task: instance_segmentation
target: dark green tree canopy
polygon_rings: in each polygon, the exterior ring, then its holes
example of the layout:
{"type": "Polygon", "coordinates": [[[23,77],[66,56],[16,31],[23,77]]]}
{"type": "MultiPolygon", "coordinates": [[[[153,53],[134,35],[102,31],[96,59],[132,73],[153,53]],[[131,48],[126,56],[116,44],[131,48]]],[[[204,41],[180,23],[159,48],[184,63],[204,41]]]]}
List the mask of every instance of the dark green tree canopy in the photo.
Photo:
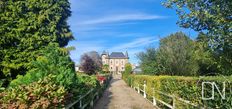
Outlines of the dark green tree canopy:
{"type": "Polygon", "coordinates": [[[232,70],[232,38],[232,1],[230,0],[167,0],[164,4],[166,7],[175,9],[178,15],[179,15],[179,19],[178,23],[181,27],[190,28],[194,29],[194,30],[206,33],[207,35],[210,39],[208,43],[214,51],[215,56],[216,55],[218,66],[222,73],[227,74],[231,74],[232,70]]]}
{"type": "Polygon", "coordinates": [[[147,48],[145,52],[141,52],[137,54],[137,57],[140,61],[140,66],[144,74],[158,74],[158,66],[156,62],[156,58],[157,54],[156,49],[152,47],[148,47],[150,48],[147,48]]]}
{"type": "Polygon", "coordinates": [[[199,65],[199,74],[201,75],[205,75],[209,76],[210,75],[215,75],[219,73],[219,71],[217,67],[217,62],[215,58],[216,57],[213,51],[210,47],[208,43],[209,39],[210,40],[208,36],[202,33],[199,33],[194,45],[195,45],[195,58],[197,61],[199,65]]]}
{"type": "Polygon", "coordinates": [[[60,47],[64,47],[68,44],[69,40],[74,39],[70,31],[69,27],[67,23],[67,19],[71,14],[70,7],[70,3],[66,0],[1,0],[0,3],[0,56],[1,54],[0,61],[0,76],[3,77],[3,76],[11,78],[11,77],[15,77],[19,74],[25,74],[26,71],[32,67],[30,62],[36,59],[38,52],[41,48],[45,47],[50,43],[54,43],[52,42],[58,43],[60,47]]]}
{"type": "Polygon", "coordinates": [[[176,75],[188,76],[192,75],[196,75],[198,70],[198,65],[196,60],[195,62],[194,51],[194,45],[193,40],[192,40],[182,32],[178,32],[174,34],[172,34],[160,40],[160,46],[157,52],[157,63],[161,66],[161,70],[160,72],[161,74],[176,75]]]}
{"type": "Polygon", "coordinates": [[[230,0],[168,0],[164,3],[166,7],[170,8],[174,8],[179,16],[179,19],[178,24],[183,27],[189,28],[189,27],[197,31],[205,31],[205,30],[213,34],[224,35],[230,35],[231,37],[232,27],[232,15],[231,17],[232,11],[232,1],[230,0]]]}

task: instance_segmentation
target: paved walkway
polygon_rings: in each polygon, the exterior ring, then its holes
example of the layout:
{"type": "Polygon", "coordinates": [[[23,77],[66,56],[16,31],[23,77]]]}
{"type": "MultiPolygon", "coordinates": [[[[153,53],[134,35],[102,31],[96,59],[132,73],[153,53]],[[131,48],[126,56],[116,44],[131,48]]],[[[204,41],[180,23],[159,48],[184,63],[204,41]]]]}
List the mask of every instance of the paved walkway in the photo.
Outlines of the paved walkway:
{"type": "Polygon", "coordinates": [[[127,86],[125,82],[123,80],[119,79],[120,77],[118,76],[116,77],[114,77],[108,89],[104,92],[103,97],[100,98],[97,103],[94,107],[94,109],[154,109],[154,108],[151,103],[150,103],[144,99],[144,98],[131,88],[127,86]]]}

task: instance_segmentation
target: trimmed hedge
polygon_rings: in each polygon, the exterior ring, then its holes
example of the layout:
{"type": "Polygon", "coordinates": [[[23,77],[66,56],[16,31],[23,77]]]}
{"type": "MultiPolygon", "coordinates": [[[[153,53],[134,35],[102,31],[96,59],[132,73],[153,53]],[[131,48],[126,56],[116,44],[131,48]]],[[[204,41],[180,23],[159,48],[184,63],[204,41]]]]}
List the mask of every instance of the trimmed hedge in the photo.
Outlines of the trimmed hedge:
{"type": "MultiPolygon", "coordinates": [[[[232,82],[232,76],[228,77],[221,77],[217,76],[211,77],[194,77],[174,76],[158,76],[138,75],[131,75],[125,80],[130,87],[132,85],[137,87],[139,83],[142,89],[142,84],[143,84],[145,80],[147,86],[146,90],[148,94],[148,99],[150,99],[153,94],[153,92],[152,87],[156,90],[161,91],[167,94],[187,100],[202,107],[219,108],[232,108],[232,85],[231,80],[232,82]],[[225,88],[225,99],[222,99],[216,87],[214,85],[214,91],[215,91],[213,100],[203,100],[202,97],[202,82],[215,82],[218,87],[220,92],[222,93],[223,86],[223,82],[225,82],[226,83],[225,88]]],[[[207,84],[206,83],[204,89],[205,97],[208,97],[207,98],[211,97],[212,92],[211,94],[212,89],[211,85],[207,84]]],[[[171,103],[172,101],[166,97],[156,93],[153,95],[158,98],[166,102],[171,103]]],[[[183,104],[182,104],[177,101],[177,108],[178,108],[194,108],[186,105],[183,107],[183,104]]]]}

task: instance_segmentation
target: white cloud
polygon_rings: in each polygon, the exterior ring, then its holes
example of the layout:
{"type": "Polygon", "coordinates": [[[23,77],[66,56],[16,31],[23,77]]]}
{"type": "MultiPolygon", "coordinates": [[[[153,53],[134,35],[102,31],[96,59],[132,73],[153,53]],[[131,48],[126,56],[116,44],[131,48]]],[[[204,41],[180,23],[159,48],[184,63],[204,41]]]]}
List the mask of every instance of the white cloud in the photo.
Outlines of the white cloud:
{"type": "Polygon", "coordinates": [[[148,20],[163,19],[167,17],[164,16],[156,15],[141,13],[134,13],[130,14],[114,14],[107,16],[99,18],[95,18],[88,20],[84,20],[77,25],[89,25],[100,24],[115,23],[129,21],[135,21],[148,20]]]}
{"type": "Polygon", "coordinates": [[[73,41],[68,45],[70,46],[74,46],[76,49],[72,51],[71,51],[70,55],[72,60],[77,64],[78,64],[81,56],[83,54],[90,51],[95,51],[100,52],[106,48],[101,44],[105,42],[103,41],[80,41],[76,40],[78,41],[73,41]]]}
{"type": "Polygon", "coordinates": [[[81,42],[77,41],[79,40],[73,41],[69,44],[69,46],[73,46],[77,48],[75,49],[77,50],[71,51],[71,56],[72,60],[78,64],[81,56],[84,53],[91,51],[96,51],[100,53],[104,50],[111,51],[109,52],[118,51],[123,51],[125,52],[127,50],[129,54],[131,62],[134,63],[138,63],[135,54],[145,49],[142,47],[148,46],[148,45],[158,41],[160,40],[154,37],[144,37],[142,38],[138,38],[127,43],[117,44],[116,44],[112,47],[108,47],[106,46],[108,42],[102,41],[104,40],[86,41],[79,41],[81,42]]]}
{"type": "Polygon", "coordinates": [[[111,49],[114,50],[119,50],[126,49],[130,49],[143,46],[151,44],[154,42],[160,41],[158,40],[160,39],[156,39],[152,37],[145,37],[141,38],[138,38],[130,42],[119,45],[116,46],[111,49]]]}

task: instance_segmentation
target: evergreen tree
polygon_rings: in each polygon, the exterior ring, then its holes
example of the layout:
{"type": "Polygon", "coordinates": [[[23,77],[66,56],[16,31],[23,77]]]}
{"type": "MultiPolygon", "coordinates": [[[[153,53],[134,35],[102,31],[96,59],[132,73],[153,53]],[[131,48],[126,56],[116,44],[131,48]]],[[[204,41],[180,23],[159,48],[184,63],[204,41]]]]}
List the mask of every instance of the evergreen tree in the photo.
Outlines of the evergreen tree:
{"type": "Polygon", "coordinates": [[[45,47],[50,43],[58,43],[59,47],[63,47],[68,44],[69,40],[74,39],[70,31],[69,27],[67,23],[67,19],[71,14],[70,7],[70,3],[66,0],[1,0],[0,3],[0,63],[0,77],[9,79],[14,78],[19,74],[25,74],[26,70],[32,69],[31,61],[35,60],[40,50],[45,47]]]}

